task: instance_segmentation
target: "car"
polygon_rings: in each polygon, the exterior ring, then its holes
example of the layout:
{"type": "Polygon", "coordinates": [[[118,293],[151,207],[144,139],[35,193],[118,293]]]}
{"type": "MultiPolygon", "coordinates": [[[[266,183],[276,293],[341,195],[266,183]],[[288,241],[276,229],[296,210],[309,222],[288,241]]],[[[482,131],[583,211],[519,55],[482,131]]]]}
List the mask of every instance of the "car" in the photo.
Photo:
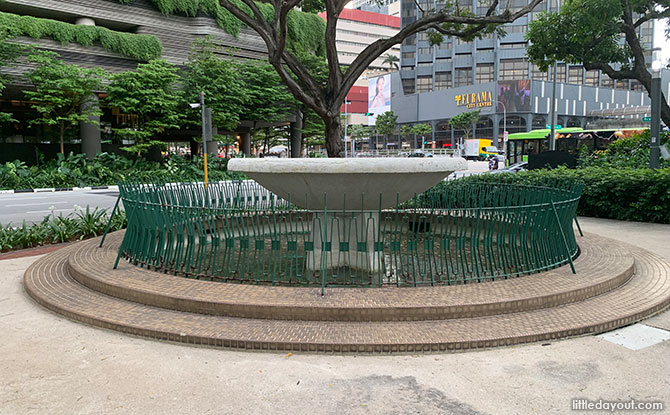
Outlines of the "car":
{"type": "Polygon", "coordinates": [[[408,155],[408,157],[416,157],[420,158],[429,157],[433,157],[433,154],[428,152],[425,152],[421,150],[417,150],[408,155]]]}
{"type": "Polygon", "coordinates": [[[512,165],[505,168],[491,171],[488,173],[514,173],[527,170],[527,168],[528,162],[524,161],[525,162],[520,162],[512,165]]]}

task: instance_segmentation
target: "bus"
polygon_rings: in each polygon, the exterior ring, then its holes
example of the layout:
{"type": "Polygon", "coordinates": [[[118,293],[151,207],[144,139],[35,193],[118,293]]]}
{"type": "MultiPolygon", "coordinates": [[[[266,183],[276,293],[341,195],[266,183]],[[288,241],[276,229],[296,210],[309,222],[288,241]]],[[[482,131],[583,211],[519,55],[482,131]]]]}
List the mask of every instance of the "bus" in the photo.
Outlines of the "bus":
{"type": "MultiPolygon", "coordinates": [[[[643,133],[646,129],[642,128],[602,129],[592,129],[586,130],[575,127],[555,130],[556,138],[556,150],[569,153],[576,157],[582,147],[586,146],[589,152],[607,149],[610,142],[619,138],[631,137],[643,133]]],[[[541,129],[523,133],[510,134],[507,143],[507,161],[509,165],[528,160],[529,155],[535,155],[549,151],[549,129],[541,129]]]]}

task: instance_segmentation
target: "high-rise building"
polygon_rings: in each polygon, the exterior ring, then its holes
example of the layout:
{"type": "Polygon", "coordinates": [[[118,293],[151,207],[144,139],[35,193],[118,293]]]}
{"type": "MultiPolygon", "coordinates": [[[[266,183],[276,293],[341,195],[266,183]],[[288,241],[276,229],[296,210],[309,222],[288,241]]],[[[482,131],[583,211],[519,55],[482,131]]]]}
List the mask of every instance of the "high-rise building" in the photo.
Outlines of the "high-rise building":
{"type": "MultiPolygon", "coordinates": [[[[562,0],[551,0],[540,3],[533,12],[504,27],[507,35],[503,37],[492,34],[472,42],[465,42],[457,38],[447,38],[439,45],[431,46],[426,32],[406,38],[401,47],[400,70],[399,77],[394,78],[392,108],[401,123],[430,123],[433,127],[433,144],[438,147],[450,147],[463,135],[463,131],[455,130],[447,123],[450,118],[465,111],[480,109],[482,116],[474,131],[476,138],[502,139],[505,128],[510,134],[548,126],[552,92],[551,71],[544,73],[528,61],[526,51],[528,43],[525,38],[529,22],[536,18],[539,12],[560,10],[562,0]]],[[[650,105],[650,99],[639,82],[632,80],[613,80],[599,71],[587,71],[580,65],[557,63],[557,125],[569,127],[583,126],[600,110],[610,110],[614,116],[623,116],[623,107],[650,105]]],[[[401,0],[401,17],[403,27],[421,17],[423,11],[433,10],[437,6],[435,0],[401,0]]],[[[640,38],[650,65],[654,24],[652,20],[638,27],[640,38]]],[[[484,14],[489,6],[480,5],[480,0],[458,0],[461,8],[467,8],[478,14],[484,14]]],[[[528,4],[528,0],[509,0],[510,11],[515,12],[528,4]]]]}
{"type": "MultiPolygon", "coordinates": [[[[369,45],[379,39],[392,37],[397,33],[400,27],[400,18],[383,14],[353,9],[344,9],[339,16],[336,34],[336,44],[340,64],[345,66],[351,64],[358,55],[369,45]]],[[[368,110],[368,79],[388,72],[397,70],[396,63],[384,63],[384,55],[389,54],[399,58],[400,52],[400,46],[394,46],[379,58],[375,59],[364,74],[351,89],[347,96],[348,104],[341,106],[341,111],[345,113],[348,125],[359,124],[368,124],[365,114],[368,110]]],[[[324,12],[319,15],[326,20],[326,13],[324,12]]]]}

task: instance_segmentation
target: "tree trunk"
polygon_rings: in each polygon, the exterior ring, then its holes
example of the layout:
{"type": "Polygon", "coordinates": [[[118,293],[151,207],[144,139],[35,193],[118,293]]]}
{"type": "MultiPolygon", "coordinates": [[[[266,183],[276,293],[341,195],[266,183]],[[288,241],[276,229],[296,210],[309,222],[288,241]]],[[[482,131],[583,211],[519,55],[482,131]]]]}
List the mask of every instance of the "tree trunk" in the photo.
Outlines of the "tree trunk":
{"type": "Polygon", "coordinates": [[[325,142],[327,153],[329,158],[338,158],[343,156],[344,146],[340,131],[341,127],[340,114],[338,111],[336,117],[332,117],[325,120],[325,142]]]}
{"type": "Polygon", "coordinates": [[[65,155],[64,150],[64,121],[61,121],[60,124],[60,150],[61,154],[65,155]]]}

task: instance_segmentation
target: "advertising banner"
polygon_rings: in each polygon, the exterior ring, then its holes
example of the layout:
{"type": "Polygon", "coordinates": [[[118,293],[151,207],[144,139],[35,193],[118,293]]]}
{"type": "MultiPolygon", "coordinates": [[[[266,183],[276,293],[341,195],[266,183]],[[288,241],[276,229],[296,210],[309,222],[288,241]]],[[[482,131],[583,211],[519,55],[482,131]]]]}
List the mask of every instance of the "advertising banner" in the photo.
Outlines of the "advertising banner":
{"type": "Polygon", "coordinates": [[[376,119],[377,116],[383,113],[391,110],[391,77],[390,73],[385,75],[373,78],[369,78],[368,95],[368,112],[373,114],[368,117],[368,125],[375,125],[376,119]]]}
{"type": "Polygon", "coordinates": [[[531,104],[530,80],[516,80],[512,81],[498,81],[498,95],[497,112],[503,112],[503,105],[507,113],[516,112],[530,112],[531,104]]]}

